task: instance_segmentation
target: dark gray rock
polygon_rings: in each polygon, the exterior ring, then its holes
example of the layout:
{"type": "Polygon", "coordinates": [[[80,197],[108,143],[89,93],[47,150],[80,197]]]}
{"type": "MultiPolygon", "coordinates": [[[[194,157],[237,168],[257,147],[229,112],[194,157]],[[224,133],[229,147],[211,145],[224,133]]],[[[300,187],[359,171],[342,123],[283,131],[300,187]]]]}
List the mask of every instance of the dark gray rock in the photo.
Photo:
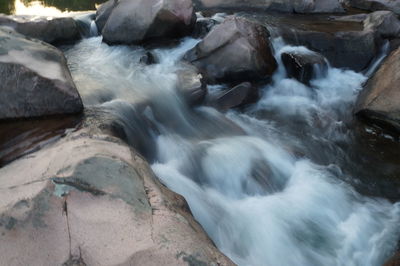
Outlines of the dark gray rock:
{"type": "Polygon", "coordinates": [[[251,79],[264,79],[270,77],[276,69],[277,65],[272,53],[271,45],[268,38],[269,34],[268,30],[260,24],[253,22],[241,17],[230,16],[222,24],[215,26],[209,34],[194,48],[186,53],[184,59],[192,63],[199,68],[207,80],[212,83],[220,81],[243,81],[251,79]]]}
{"type": "Polygon", "coordinates": [[[52,46],[36,40],[32,40],[14,32],[7,28],[0,28],[0,119],[6,119],[23,118],[62,114],[70,114],[82,112],[83,107],[81,99],[70,74],[64,55],[59,50],[52,46]]]}
{"type": "Polygon", "coordinates": [[[153,53],[151,52],[146,52],[142,57],[141,55],[139,62],[146,65],[156,64],[157,63],[157,59],[153,53]]]}
{"type": "Polygon", "coordinates": [[[357,71],[361,71],[367,68],[379,51],[379,46],[376,42],[374,31],[346,31],[330,32],[314,31],[300,30],[282,27],[279,30],[283,38],[288,44],[300,46],[305,46],[311,50],[319,53],[326,57],[333,67],[342,68],[348,68],[357,71]]]}
{"type": "Polygon", "coordinates": [[[245,1],[241,0],[195,0],[196,7],[199,9],[228,9],[241,10],[245,9],[249,10],[277,11],[284,12],[307,13],[343,13],[344,10],[339,0],[249,0],[245,1]]]}
{"type": "Polygon", "coordinates": [[[299,81],[307,85],[309,85],[311,79],[315,77],[316,74],[321,74],[326,73],[328,66],[323,56],[317,53],[309,52],[311,53],[290,52],[282,53],[281,58],[286,70],[288,77],[297,79],[299,81]]]}
{"type": "MultiPolygon", "coordinates": [[[[329,16],[324,18],[318,17],[313,22],[313,18],[305,18],[304,16],[299,18],[289,17],[277,19],[273,17],[266,22],[278,36],[282,36],[285,42],[291,45],[297,45],[304,46],[325,56],[333,67],[344,68],[348,68],[358,72],[367,69],[369,65],[381,52],[383,44],[388,40],[392,41],[399,37],[400,29],[400,22],[394,13],[387,11],[378,11],[368,14],[359,14],[348,16],[329,16]],[[276,20],[275,24],[268,22],[276,20]]],[[[394,47],[397,42],[393,42],[394,47]]]]}
{"type": "Polygon", "coordinates": [[[400,1],[396,0],[344,0],[344,3],[349,6],[356,8],[372,11],[384,10],[388,10],[393,12],[397,14],[400,14],[400,1]]]}
{"type": "Polygon", "coordinates": [[[48,43],[54,44],[69,43],[74,42],[80,39],[80,34],[78,25],[75,20],[71,17],[50,18],[46,17],[28,16],[8,16],[0,14],[0,26],[5,26],[10,27],[19,33],[29,37],[41,40],[48,43]]]}
{"type": "Polygon", "coordinates": [[[360,117],[365,118],[370,121],[376,123],[381,124],[390,128],[400,131],[400,52],[400,48],[391,53],[378,70],[368,81],[359,96],[356,105],[355,114],[360,117]]]}
{"type": "Polygon", "coordinates": [[[215,25],[219,24],[217,21],[211,18],[198,18],[195,25],[192,35],[192,37],[197,38],[204,38],[211,30],[215,25]]]}
{"type": "Polygon", "coordinates": [[[105,25],[115,6],[117,5],[118,1],[119,0],[110,0],[100,5],[96,12],[96,17],[95,22],[97,26],[99,32],[103,32],[102,31],[105,25]]]}
{"type": "Polygon", "coordinates": [[[73,17],[75,20],[78,26],[79,31],[81,35],[82,36],[87,38],[88,37],[97,36],[98,32],[97,27],[93,27],[93,23],[96,17],[96,13],[94,12],[89,12],[87,13],[78,15],[73,17]]]}
{"type": "Polygon", "coordinates": [[[364,21],[363,20],[364,26],[364,30],[369,31],[374,31],[376,36],[383,39],[388,38],[393,39],[391,38],[396,38],[400,37],[400,21],[394,13],[390,11],[377,11],[368,15],[364,21]]]}
{"type": "Polygon", "coordinates": [[[252,86],[251,82],[244,82],[226,91],[225,91],[219,95],[215,96],[215,98],[210,100],[209,104],[214,107],[221,110],[225,111],[231,108],[238,107],[248,104],[256,102],[259,97],[259,92],[257,88],[252,86]]]}
{"type": "MultiPolygon", "coordinates": [[[[191,0],[120,0],[112,10],[102,30],[103,41],[109,44],[118,44],[122,43],[127,44],[140,43],[146,40],[152,39],[181,37],[190,34],[194,26],[196,18],[191,0]]],[[[102,15],[106,17],[112,4],[108,3],[102,15]]]]}

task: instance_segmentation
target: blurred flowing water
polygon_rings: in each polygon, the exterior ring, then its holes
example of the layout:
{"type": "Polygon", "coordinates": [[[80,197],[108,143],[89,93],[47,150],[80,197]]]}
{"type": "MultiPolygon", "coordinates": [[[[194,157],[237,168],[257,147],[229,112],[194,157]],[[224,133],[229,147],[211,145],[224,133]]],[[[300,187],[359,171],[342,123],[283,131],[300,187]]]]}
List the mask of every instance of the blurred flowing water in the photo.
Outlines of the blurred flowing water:
{"type": "Polygon", "coordinates": [[[362,160],[351,157],[360,151],[351,126],[351,109],[366,77],[351,71],[329,68],[327,73],[317,75],[309,87],[287,77],[279,57],[282,52],[293,51],[307,52],[306,48],[286,46],[278,37],[273,43],[279,66],[271,84],[263,86],[261,100],[243,110],[232,110],[224,114],[206,106],[190,107],[176,88],[177,77],[176,72],[182,67],[179,61],[186,51],[196,45],[198,39],[185,39],[175,48],[152,50],[160,63],[149,65],[141,64],[140,59],[146,52],[142,47],[124,46],[109,47],[101,42],[101,36],[84,40],[65,50],[72,74],[86,106],[95,106],[113,114],[122,126],[127,142],[138,148],[152,163],[153,170],[164,184],[186,198],[194,215],[221,251],[239,265],[347,265],[372,266],[381,265],[395,250],[400,231],[400,203],[393,203],[384,199],[362,195],[357,191],[367,187],[364,177],[373,172],[363,169],[362,160]]]}

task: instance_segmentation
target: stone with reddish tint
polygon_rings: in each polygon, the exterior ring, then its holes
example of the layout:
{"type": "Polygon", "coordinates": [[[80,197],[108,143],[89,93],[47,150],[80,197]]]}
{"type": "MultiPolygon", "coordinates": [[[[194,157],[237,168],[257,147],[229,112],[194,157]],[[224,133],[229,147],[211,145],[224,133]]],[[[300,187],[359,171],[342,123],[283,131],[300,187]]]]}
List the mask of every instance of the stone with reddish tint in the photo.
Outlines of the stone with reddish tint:
{"type": "Polygon", "coordinates": [[[121,0],[116,3],[111,0],[103,5],[106,7],[98,9],[101,17],[97,20],[101,27],[104,22],[104,26],[102,29],[103,41],[109,44],[129,44],[140,43],[146,40],[153,39],[171,38],[180,37],[190,34],[195,24],[196,18],[191,0],[121,0]]]}
{"type": "Polygon", "coordinates": [[[395,130],[400,131],[400,52],[400,48],[391,53],[373,76],[368,81],[361,92],[356,103],[355,114],[361,117],[365,118],[369,121],[383,125],[395,130]]]}
{"type": "Polygon", "coordinates": [[[91,131],[85,128],[69,135],[54,145],[20,159],[0,169],[0,258],[0,265],[185,265],[194,261],[204,265],[234,265],[231,261],[218,251],[201,227],[193,218],[185,201],[182,197],[172,192],[158,182],[149,166],[138,154],[116,138],[91,131]]]}

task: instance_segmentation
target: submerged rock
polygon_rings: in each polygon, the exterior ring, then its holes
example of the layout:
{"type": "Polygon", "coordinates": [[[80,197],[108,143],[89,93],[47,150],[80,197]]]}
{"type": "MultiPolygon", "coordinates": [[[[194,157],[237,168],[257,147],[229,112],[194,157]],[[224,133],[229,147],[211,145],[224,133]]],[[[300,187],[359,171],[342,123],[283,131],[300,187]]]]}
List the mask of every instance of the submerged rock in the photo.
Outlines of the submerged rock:
{"type": "Polygon", "coordinates": [[[64,56],[59,50],[52,46],[36,40],[29,39],[6,28],[0,28],[0,119],[9,119],[35,117],[42,116],[79,113],[83,110],[82,101],[73,81],[64,56]]]}
{"type": "Polygon", "coordinates": [[[241,17],[230,16],[222,24],[215,26],[209,34],[194,48],[186,53],[184,59],[190,62],[199,68],[204,74],[206,79],[212,83],[220,81],[242,81],[252,79],[264,79],[270,77],[276,69],[277,65],[272,53],[271,45],[268,38],[269,34],[266,28],[260,24],[253,22],[241,17]]]}
{"type": "Polygon", "coordinates": [[[343,2],[347,5],[351,6],[352,7],[371,11],[384,10],[388,10],[392,11],[397,14],[400,14],[400,1],[396,0],[344,0],[343,2]]]}
{"type": "Polygon", "coordinates": [[[151,52],[148,51],[146,52],[140,57],[139,62],[143,64],[148,65],[156,64],[158,61],[155,55],[151,52]]]}
{"type": "Polygon", "coordinates": [[[290,16],[276,15],[256,16],[256,19],[268,25],[269,30],[274,33],[274,37],[282,37],[286,44],[297,46],[304,46],[311,50],[319,53],[328,59],[329,63],[334,67],[341,68],[347,68],[358,72],[366,70],[372,61],[382,53],[382,45],[389,41],[394,48],[397,45],[399,22],[398,18],[392,13],[388,11],[379,11],[369,14],[360,14],[348,16],[304,16],[294,15],[290,16]]]}
{"type": "Polygon", "coordinates": [[[17,32],[26,36],[29,37],[41,40],[48,43],[54,44],[67,43],[74,42],[80,39],[80,34],[78,25],[75,20],[71,17],[52,17],[26,16],[22,16],[16,15],[12,16],[0,15],[0,26],[5,26],[13,28],[17,32]]]}
{"type": "Polygon", "coordinates": [[[378,70],[368,81],[358,98],[355,110],[355,114],[368,120],[400,131],[400,52],[400,48],[391,53],[378,70]]]}
{"type": "Polygon", "coordinates": [[[375,35],[373,31],[349,31],[327,32],[317,31],[299,30],[288,28],[281,28],[279,31],[285,41],[289,44],[294,45],[305,46],[309,49],[320,53],[328,59],[332,66],[339,68],[348,68],[358,72],[367,68],[379,51],[379,47],[375,41],[375,35]]]}
{"type": "Polygon", "coordinates": [[[318,74],[324,74],[327,70],[328,66],[323,56],[317,53],[312,52],[308,53],[292,52],[282,53],[281,58],[284,65],[287,73],[290,78],[294,78],[303,83],[307,85],[309,84],[311,79],[315,77],[318,74]]]}
{"type": "Polygon", "coordinates": [[[121,43],[125,44],[140,43],[146,40],[158,38],[168,38],[181,37],[190,34],[194,26],[196,18],[191,0],[121,0],[116,3],[112,0],[103,5],[106,6],[99,9],[99,14],[100,18],[96,21],[100,29],[102,27],[103,41],[109,44],[116,44],[121,43]],[[106,20],[103,28],[102,25],[104,20],[106,20]]]}
{"type": "Polygon", "coordinates": [[[237,10],[246,9],[254,9],[266,11],[294,12],[297,13],[334,13],[338,12],[341,13],[345,11],[338,0],[270,0],[250,0],[246,1],[240,0],[194,0],[196,6],[201,9],[216,9],[214,8],[223,9],[233,9],[237,10]]]}
{"type": "Polygon", "coordinates": [[[234,265],[230,260],[220,253],[191,214],[186,202],[182,197],[172,192],[158,182],[148,164],[136,153],[116,138],[93,132],[85,128],[70,135],[54,145],[16,161],[0,169],[0,254],[0,264],[5,265],[186,265],[193,262],[197,265],[234,265]],[[29,175],[19,174],[28,171],[29,175]]]}
{"type": "Polygon", "coordinates": [[[196,105],[202,103],[207,93],[206,85],[202,76],[199,71],[195,66],[185,63],[180,63],[180,67],[176,73],[177,75],[177,90],[183,97],[189,105],[196,105]]]}
{"type": "Polygon", "coordinates": [[[221,110],[225,111],[231,108],[238,107],[248,104],[256,102],[259,97],[259,92],[257,88],[252,86],[251,82],[244,82],[216,96],[210,100],[209,104],[214,107],[221,110]]]}

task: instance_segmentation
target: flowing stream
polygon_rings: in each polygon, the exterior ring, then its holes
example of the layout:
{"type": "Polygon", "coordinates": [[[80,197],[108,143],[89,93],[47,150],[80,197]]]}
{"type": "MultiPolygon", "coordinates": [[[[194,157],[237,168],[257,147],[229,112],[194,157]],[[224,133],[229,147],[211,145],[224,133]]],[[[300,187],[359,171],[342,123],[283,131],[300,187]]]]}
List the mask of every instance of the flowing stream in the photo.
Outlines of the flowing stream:
{"type": "MultiPolygon", "coordinates": [[[[386,200],[364,196],[358,193],[350,183],[358,178],[342,167],[352,168],[352,161],[343,147],[352,145],[346,120],[351,116],[351,109],[366,77],[361,74],[329,67],[326,73],[320,71],[309,87],[287,77],[279,56],[286,51],[310,52],[306,48],[287,46],[278,38],[273,41],[275,53],[279,66],[271,84],[263,86],[261,100],[243,110],[233,110],[223,113],[207,106],[189,107],[176,88],[177,77],[176,73],[182,66],[179,62],[184,53],[199,41],[194,39],[185,39],[175,48],[153,50],[160,63],[149,65],[139,63],[146,50],[140,47],[116,46],[110,47],[100,42],[102,37],[92,37],[65,49],[71,71],[86,107],[94,106],[113,114],[123,127],[128,143],[138,146],[139,150],[151,161],[153,170],[164,184],[186,198],[195,217],[201,224],[219,249],[239,265],[270,265],[274,266],[299,265],[344,265],[379,266],[394,252],[400,232],[400,203],[393,204],[386,200]]],[[[209,87],[210,93],[224,88],[223,84],[209,87]]]]}

